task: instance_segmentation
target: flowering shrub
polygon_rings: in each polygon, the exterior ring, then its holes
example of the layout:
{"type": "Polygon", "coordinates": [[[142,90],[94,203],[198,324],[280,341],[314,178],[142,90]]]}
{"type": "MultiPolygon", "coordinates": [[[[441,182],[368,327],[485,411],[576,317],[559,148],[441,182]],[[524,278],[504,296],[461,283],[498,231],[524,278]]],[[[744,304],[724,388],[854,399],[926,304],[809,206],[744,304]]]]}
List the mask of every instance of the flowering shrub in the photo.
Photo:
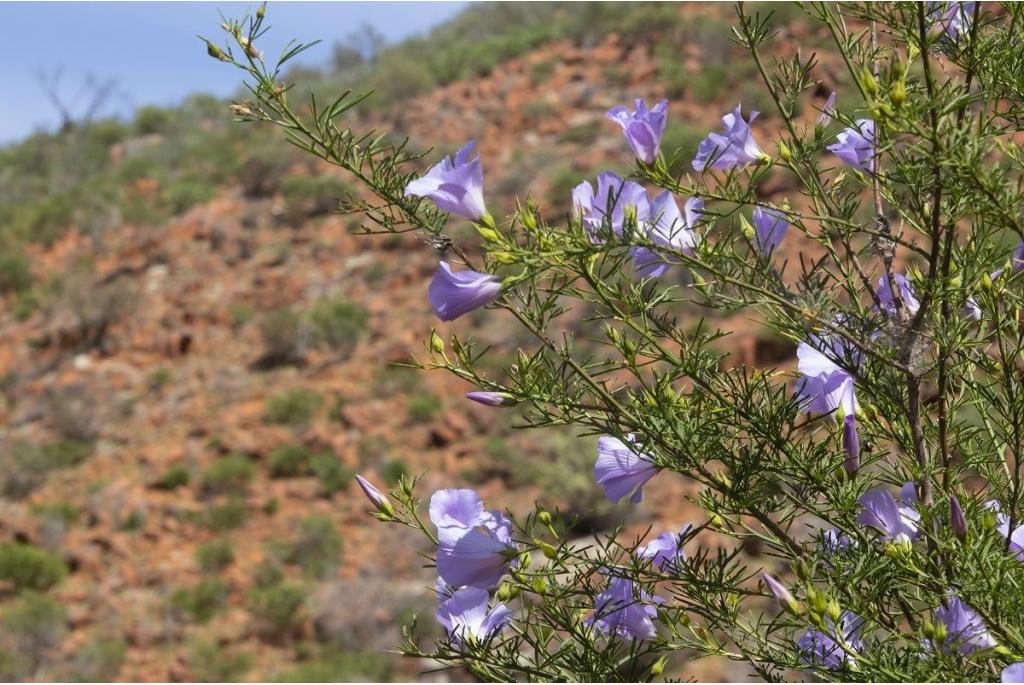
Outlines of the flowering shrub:
{"type": "Polygon", "coordinates": [[[257,48],[265,13],[225,25],[228,46],[207,42],[208,53],[245,71],[252,100],[233,105],[239,119],[279,125],[293,143],[355,175],[378,199],[350,203],[366,215],[370,231],[420,230],[439,254],[438,272],[424,295],[440,319],[451,322],[484,305],[503,311],[534,339],[498,383],[479,368],[480,352],[467,337],[430,335],[423,367],[446,370],[478,387],[466,398],[497,410],[518,404],[531,427],[569,425],[599,438],[593,476],[609,500],[639,502],[651,478],[682,478],[692,483],[707,519],[642,540],[627,540],[616,530],[583,547],[566,540],[570,522],[539,507],[520,521],[487,507],[471,489],[433,492],[425,510],[414,479],[404,478],[389,494],[358,478],[378,520],[417,528],[436,548],[438,618],[448,637],[430,648],[408,639],[403,652],[462,666],[484,680],[651,680],[663,674],[671,655],[727,657],[774,681],[800,672],[830,680],[1020,680],[1024,655],[1024,514],[1022,510],[1024,303],[1024,195],[1019,191],[1024,154],[1013,138],[1024,118],[1024,81],[1017,47],[1024,36],[1024,8],[1011,4],[996,12],[977,3],[809,5],[804,9],[827,30],[852,86],[828,98],[813,120],[797,115],[817,81],[816,58],[764,59],[776,38],[768,18],[738,7],[734,38],[748,51],[784,125],[773,141],[750,127],[757,114],[738,105],[699,146],[690,174],[674,177],[661,144],[668,114],[665,103],[610,109],[637,161],[631,181],[607,172],[573,190],[573,211],[565,225],[548,226],[529,200],[503,221],[492,218],[485,205],[484,169],[469,144],[425,171],[405,147],[344,128],[340,119],[362,99],[346,94],[301,116],[291,105],[280,67],[309,46],[293,43],[272,66],[257,48]],[[683,331],[674,312],[688,302],[756,317],[794,345],[797,372],[724,366],[714,343],[729,331],[683,331]],[[582,303],[598,323],[603,352],[580,352],[560,316],[582,303]],[[762,200],[757,190],[769,173],[791,176],[796,191],[780,206],[762,200]],[[749,566],[740,549],[750,541],[789,566],[793,574],[749,566]],[[455,218],[475,224],[480,250],[456,244],[445,228],[455,218]],[[685,268],[689,287],[660,278],[685,268]],[[800,258],[781,261],[782,246],[800,258]],[[652,200],[643,184],[662,190],[652,200]]]}

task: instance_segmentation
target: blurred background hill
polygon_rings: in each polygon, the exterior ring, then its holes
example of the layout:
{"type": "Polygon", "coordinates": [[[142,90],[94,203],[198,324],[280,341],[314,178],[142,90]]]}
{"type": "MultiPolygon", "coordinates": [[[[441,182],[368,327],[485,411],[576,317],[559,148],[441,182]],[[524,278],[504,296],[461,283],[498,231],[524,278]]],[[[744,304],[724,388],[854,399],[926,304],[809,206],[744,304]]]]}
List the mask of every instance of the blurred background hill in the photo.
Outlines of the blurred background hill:
{"type": "MultiPolygon", "coordinates": [[[[490,504],[521,510],[535,498],[583,517],[578,535],[604,530],[628,512],[633,532],[677,528],[692,512],[680,482],[654,481],[643,505],[629,510],[609,506],[591,480],[595,441],[565,432],[518,432],[513,411],[489,410],[464,401],[465,385],[451,378],[402,368],[435,326],[425,294],[437,257],[413,235],[359,237],[359,218],[336,213],[338,199],[357,189],[354,181],[287,145],[277,130],[233,122],[226,100],[198,94],[173,107],[141,106],[130,117],[67,119],[57,132],[38,133],[0,149],[0,674],[4,680],[461,680],[465,676],[384,653],[401,639],[395,626],[417,612],[419,635],[436,636],[431,570],[422,568],[423,541],[411,533],[373,522],[351,477],[357,472],[382,485],[429,468],[421,492],[457,485],[477,487],[490,504]]],[[[730,40],[731,7],[711,4],[506,3],[471,5],[424,36],[391,44],[372,30],[315,50],[323,65],[297,67],[286,80],[298,82],[294,97],[374,89],[375,95],[353,113],[352,125],[409,137],[413,148],[435,147],[429,162],[474,137],[482,151],[488,206],[499,216],[530,193],[553,221],[567,214],[572,186],[608,168],[627,174],[632,163],[618,128],[603,117],[607,108],[639,97],[672,101],[664,148],[683,148],[676,169],[685,170],[698,142],[737,101],[760,111],[759,132],[780,124],[748,61],[730,40]]],[[[728,341],[732,363],[786,364],[793,349],[742,317],[712,322],[737,334],[728,341]]],[[[491,312],[478,312],[451,327],[494,345],[494,372],[530,342],[491,312]]],[[[793,6],[773,4],[780,54],[823,41],[793,6]]],[[[677,674],[709,680],[744,675],[717,662],[688,662],[681,654],[677,674]]],[[[837,84],[826,69],[807,115],[837,84]]],[[[778,199],[794,189],[773,176],[763,190],[778,199]]],[[[271,34],[274,40],[319,38],[313,25],[302,35],[271,34]]],[[[209,59],[204,69],[228,69],[209,59]]],[[[347,6],[334,4],[340,22],[347,6]]]]}

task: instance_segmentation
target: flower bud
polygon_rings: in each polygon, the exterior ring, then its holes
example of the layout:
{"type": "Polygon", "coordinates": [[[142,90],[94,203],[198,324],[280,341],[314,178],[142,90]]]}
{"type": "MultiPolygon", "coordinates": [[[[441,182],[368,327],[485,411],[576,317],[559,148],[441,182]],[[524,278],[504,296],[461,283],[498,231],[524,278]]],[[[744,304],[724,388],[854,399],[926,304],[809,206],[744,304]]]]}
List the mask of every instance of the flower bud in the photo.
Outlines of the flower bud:
{"type": "Polygon", "coordinates": [[[501,602],[506,602],[519,596],[520,592],[519,588],[507,582],[503,582],[500,586],[495,595],[497,600],[501,602]]]}
{"type": "Polygon", "coordinates": [[[266,10],[266,3],[264,2],[258,8],[256,13],[256,17],[259,21],[264,18],[266,10]]]}
{"type": "Polygon", "coordinates": [[[494,229],[477,224],[476,229],[479,234],[486,242],[493,243],[497,243],[501,242],[499,233],[494,229]]]}
{"type": "Polygon", "coordinates": [[[443,340],[436,332],[432,330],[430,341],[430,349],[437,354],[443,354],[445,350],[445,344],[443,340]]]}
{"type": "Polygon", "coordinates": [[[543,578],[537,577],[532,582],[531,586],[533,590],[536,594],[542,595],[546,593],[547,587],[547,583],[543,578]]]}
{"type": "Polygon", "coordinates": [[[475,391],[466,393],[465,397],[470,400],[489,407],[507,407],[514,406],[518,403],[514,397],[507,393],[482,391],[475,391]]]}
{"type": "Polygon", "coordinates": [[[876,95],[878,91],[878,83],[869,67],[865,66],[861,69],[860,79],[859,79],[864,90],[867,95],[872,96],[876,95]]]}
{"type": "Polygon", "coordinates": [[[844,418],[843,435],[842,441],[846,456],[844,460],[844,469],[847,475],[852,479],[857,473],[860,466],[860,444],[855,415],[851,413],[844,418]]]}
{"type": "Polygon", "coordinates": [[[656,661],[651,665],[650,670],[651,675],[656,677],[662,674],[667,663],[667,656],[662,656],[656,661]]]}
{"type": "Polygon", "coordinates": [[[991,291],[993,287],[993,280],[991,276],[987,273],[982,275],[981,282],[981,286],[983,290],[987,291],[991,291]]]}
{"type": "Polygon", "coordinates": [[[741,231],[748,240],[754,241],[756,237],[755,230],[746,217],[741,214],[739,218],[741,231]]]}
{"type": "Polygon", "coordinates": [[[784,141],[780,141],[778,145],[779,153],[780,158],[786,162],[792,162],[792,155],[791,151],[784,141]]]}
{"type": "Polygon", "coordinates": [[[547,526],[551,525],[552,519],[551,514],[545,510],[541,510],[538,514],[537,518],[539,522],[543,525],[547,526]]]}
{"type": "Polygon", "coordinates": [[[558,553],[556,548],[550,544],[545,542],[539,542],[538,545],[546,558],[553,560],[558,557],[558,553]]]}
{"type": "Polygon", "coordinates": [[[899,79],[894,83],[890,89],[890,99],[894,107],[899,108],[906,100],[907,94],[906,89],[906,85],[903,79],[899,79]]]}
{"type": "Polygon", "coordinates": [[[965,542],[967,534],[967,524],[965,516],[961,506],[955,494],[951,494],[949,503],[950,509],[950,526],[953,533],[961,542],[965,542]]]}
{"type": "Polygon", "coordinates": [[[360,475],[356,475],[355,479],[367,498],[377,511],[390,517],[394,516],[394,510],[388,498],[377,488],[371,483],[360,475]]]}
{"type": "Polygon", "coordinates": [[[799,615],[800,607],[797,601],[785,586],[766,572],[762,572],[761,576],[763,581],[785,611],[795,616],[799,615]]]}
{"type": "Polygon", "coordinates": [[[838,602],[835,598],[831,598],[828,602],[826,612],[829,618],[834,622],[838,622],[842,614],[842,610],[838,602]]]}
{"type": "Polygon", "coordinates": [[[923,637],[929,640],[933,640],[935,636],[935,626],[930,618],[925,618],[922,624],[921,630],[923,637]]]}
{"type": "Polygon", "coordinates": [[[828,608],[829,600],[825,593],[818,591],[811,587],[808,591],[808,599],[811,611],[819,615],[824,615],[828,608]]]}
{"type": "Polygon", "coordinates": [[[992,530],[996,528],[998,524],[997,516],[996,512],[991,509],[987,509],[982,516],[982,527],[986,530],[992,530]]]}
{"type": "Polygon", "coordinates": [[[886,555],[894,558],[911,556],[913,549],[912,540],[904,533],[900,533],[890,542],[885,545],[884,552],[886,555]]]}
{"type": "Polygon", "coordinates": [[[226,55],[222,50],[211,42],[207,40],[207,51],[209,56],[224,62],[230,62],[231,58],[226,55]]]}
{"type": "Polygon", "coordinates": [[[933,638],[936,643],[944,643],[948,635],[948,628],[944,622],[939,622],[934,624],[933,633],[933,638]]]}

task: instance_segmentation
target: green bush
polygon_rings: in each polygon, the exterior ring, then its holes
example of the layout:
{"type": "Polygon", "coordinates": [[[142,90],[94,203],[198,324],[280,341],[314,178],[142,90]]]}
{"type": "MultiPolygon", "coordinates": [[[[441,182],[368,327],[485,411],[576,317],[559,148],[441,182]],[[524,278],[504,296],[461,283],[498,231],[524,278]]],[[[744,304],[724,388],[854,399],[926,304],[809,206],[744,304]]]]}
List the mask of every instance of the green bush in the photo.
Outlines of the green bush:
{"type": "Polygon", "coordinates": [[[139,108],[136,113],[135,120],[135,128],[137,133],[143,135],[164,132],[169,129],[173,121],[175,114],[170,110],[152,105],[139,108]]]}
{"type": "Polygon", "coordinates": [[[192,645],[189,661],[193,672],[198,682],[239,682],[243,680],[246,673],[252,669],[252,656],[243,652],[227,653],[218,643],[202,641],[192,645]]]}
{"type": "Polygon", "coordinates": [[[186,485],[190,482],[191,476],[189,470],[182,465],[173,465],[166,470],[153,484],[154,488],[162,490],[172,490],[186,485]]]}
{"type": "Polygon", "coordinates": [[[244,454],[231,454],[218,459],[203,473],[201,483],[204,491],[211,494],[239,493],[244,491],[253,477],[255,469],[252,463],[244,454]]]}
{"type": "Polygon", "coordinates": [[[271,475],[280,478],[296,477],[307,474],[310,469],[311,453],[306,447],[300,444],[278,446],[270,453],[268,459],[271,475]]]}
{"type": "Polygon", "coordinates": [[[432,394],[424,393],[417,393],[407,399],[407,411],[411,420],[417,423],[425,423],[430,421],[441,410],[442,406],[441,400],[432,394]]]}
{"type": "Polygon", "coordinates": [[[166,186],[162,192],[162,200],[167,206],[171,214],[175,215],[183,213],[194,206],[208,202],[215,197],[216,191],[212,185],[198,180],[181,180],[166,186]]]}
{"type": "Polygon", "coordinates": [[[395,485],[404,476],[408,476],[408,467],[403,461],[396,459],[392,459],[383,463],[378,470],[384,481],[390,485],[395,485]]]}
{"type": "Polygon", "coordinates": [[[7,244],[0,251],[0,291],[7,292],[19,292],[27,290],[33,284],[33,276],[31,270],[31,263],[27,254],[19,248],[7,244]]]}
{"type": "Polygon", "coordinates": [[[190,619],[198,623],[204,623],[208,621],[225,605],[228,589],[226,583],[218,578],[208,578],[202,580],[194,586],[177,588],[171,594],[169,601],[171,608],[186,615],[190,619]]]}
{"type": "Polygon", "coordinates": [[[287,562],[300,566],[306,575],[319,578],[324,577],[337,568],[342,548],[342,539],[331,519],[325,516],[313,515],[300,522],[298,536],[290,543],[286,557],[287,562]]]}
{"type": "MultiPolygon", "coordinates": [[[[23,679],[49,658],[49,654],[59,648],[64,640],[67,627],[67,612],[56,600],[35,592],[26,592],[4,612],[2,631],[7,637],[16,659],[16,669],[23,672],[17,676],[23,679]]],[[[0,670],[8,670],[1,666],[0,670]]]]}
{"type": "Polygon", "coordinates": [[[274,676],[274,682],[328,683],[333,682],[384,682],[388,680],[392,670],[391,661],[386,655],[375,651],[360,651],[354,652],[331,649],[315,660],[301,664],[293,669],[274,676]]]}
{"type": "Polygon", "coordinates": [[[347,185],[338,177],[319,174],[303,176],[293,176],[286,179],[280,188],[285,202],[284,220],[290,223],[298,223],[312,217],[328,214],[337,208],[340,201],[347,197],[350,191],[347,185]]]}
{"type": "Polygon", "coordinates": [[[67,525],[71,525],[75,523],[79,520],[80,514],[79,508],[68,502],[60,502],[51,504],[34,504],[31,509],[32,513],[41,518],[50,520],[59,521],[67,525]]]}
{"type": "Polygon", "coordinates": [[[307,313],[316,339],[337,351],[342,358],[348,358],[366,328],[367,312],[359,305],[339,298],[317,302],[307,313]]]}
{"type": "Polygon", "coordinates": [[[306,597],[305,591],[297,585],[285,581],[270,585],[253,589],[250,594],[250,610],[254,617],[261,623],[264,630],[271,634],[278,634],[290,632],[301,620],[301,610],[306,597]]]}
{"type": "Polygon", "coordinates": [[[661,149],[669,164],[669,169],[672,174],[678,176],[691,170],[691,161],[695,157],[698,146],[707,132],[683,123],[670,121],[663,136],[661,149]]]}
{"type": "Polygon", "coordinates": [[[11,581],[18,590],[27,590],[46,591],[61,582],[65,577],[67,570],[63,561],[55,555],[40,548],[28,544],[14,543],[0,544],[0,580],[11,581]]]}
{"type": "Polygon", "coordinates": [[[245,500],[235,494],[222,503],[209,505],[206,510],[204,518],[206,526],[214,532],[223,532],[241,527],[248,518],[248,508],[245,500]]]}
{"type": "Polygon", "coordinates": [[[335,454],[328,452],[314,454],[310,463],[313,472],[319,480],[324,494],[329,496],[347,487],[355,475],[352,470],[345,467],[335,454]]]}
{"type": "Polygon", "coordinates": [[[259,322],[259,329],[264,349],[262,361],[264,365],[273,366],[292,362],[299,358],[300,352],[301,318],[289,308],[284,307],[269,311],[262,316],[259,322]]]}
{"type": "Polygon", "coordinates": [[[198,546],[196,553],[196,561],[202,571],[207,572],[215,572],[220,571],[232,564],[235,558],[234,549],[229,539],[219,538],[198,546]]]}
{"type": "Polygon", "coordinates": [[[99,636],[92,639],[76,651],[70,661],[69,670],[70,680],[77,682],[110,682],[116,679],[123,663],[126,649],[126,644],[123,639],[99,636]]]}
{"type": "Polygon", "coordinates": [[[270,397],[267,401],[267,422],[271,424],[292,426],[296,427],[306,425],[310,422],[313,416],[323,403],[323,397],[316,392],[303,388],[296,388],[270,397]]]}

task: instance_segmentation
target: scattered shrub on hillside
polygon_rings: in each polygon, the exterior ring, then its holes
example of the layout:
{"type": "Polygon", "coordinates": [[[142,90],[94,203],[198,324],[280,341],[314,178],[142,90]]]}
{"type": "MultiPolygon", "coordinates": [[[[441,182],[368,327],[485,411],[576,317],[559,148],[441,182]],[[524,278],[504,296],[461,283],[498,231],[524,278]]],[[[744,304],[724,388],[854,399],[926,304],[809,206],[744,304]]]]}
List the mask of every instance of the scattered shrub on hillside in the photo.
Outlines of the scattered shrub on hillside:
{"type": "Polygon", "coordinates": [[[266,419],[269,424],[285,425],[297,427],[308,424],[323,404],[323,398],[319,393],[303,388],[296,388],[270,397],[267,401],[267,408],[266,419]]]}
{"type": "Polygon", "coordinates": [[[270,636],[277,636],[288,633],[302,621],[301,610],[306,598],[306,592],[298,585],[284,581],[257,587],[250,592],[250,612],[259,623],[261,631],[270,636]]]}
{"type": "Polygon", "coordinates": [[[204,514],[204,522],[209,529],[214,532],[223,532],[241,527],[248,518],[248,507],[244,499],[236,495],[232,495],[222,502],[208,505],[204,514]]]}
{"type": "Polygon", "coordinates": [[[255,470],[253,464],[244,454],[231,454],[218,459],[203,473],[201,481],[204,492],[215,494],[236,493],[244,491],[253,477],[255,470]]]}
{"type": "Polygon", "coordinates": [[[326,516],[312,515],[300,522],[298,536],[289,544],[285,561],[300,566],[306,575],[318,578],[324,577],[337,568],[342,548],[342,538],[332,520],[326,516]]]}
{"type": "Polygon", "coordinates": [[[93,447],[91,443],[68,441],[59,441],[42,446],[24,442],[16,442],[4,446],[0,460],[0,494],[11,499],[19,499],[27,496],[42,484],[50,471],[69,467],[79,464],[91,455],[93,447]]]}
{"type": "Polygon", "coordinates": [[[32,513],[42,519],[47,520],[58,521],[64,524],[65,526],[74,524],[79,520],[80,514],[79,508],[68,502],[56,502],[58,503],[35,504],[31,507],[32,513]]]}
{"type": "Polygon", "coordinates": [[[103,636],[96,636],[83,645],[72,655],[69,665],[69,680],[76,682],[110,682],[116,679],[123,663],[127,645],[123,639],[103,636]]]}
{"type": "Polygon", "coordinates": [[[96,411],[96,398],[93,391],[81,384],[69,384],[49,391],[47,395],[47,406],[49,418],[56,432],[65,440],[85,443],[95,440],[99,433],[96,411]]]}
{"type": "Polygon", "coordinates": [[[365,330],[367,315],[366,310],[358,304],[338,298],[318,301],[308,312],[308,317],[315,338],[335,350],[342,359],[348,358],[365,330]]]}
{"type": "Polygon", "coordinates": [[[384,462],[378,469],[378,471],[383,480],[390,486],[394,486],[404,476],[409,476],[408,466],[402,461],[398,459],[391,459],[384,462]]]}
{"type": "Polygon", "coordinates": [[[253,307],[246,303],[234,303],[229,307],[228,316],[230,325],[234,328],[238,328],[242,326],[252,319],[255,314],[253,307]]]}
{"type": "Polygon", "coordinates": [[[296,477],[307,474],[310,470],[311,452],[304,446],[299,444],[277,446],[267,457],[271,475],[280,478],[296,477]]]}
{"type": "Polygon", "coordinates": [[[235,558],[234,549],[230,540],[226,538],[219,538],[200,545],[196,550],[196,561],[201,570],[205,572],[218,572],[231,565],[235,558]]]}
{"type": "Polygon", "coordinates": [[[0,663],[0,674],[12,680],[26,679],[48,659],[50,654],[59,648],[64,640],[67,628],[67,612],[56,600],[35,592],[26,592],[4,611],[0,639],[11,657],[6,664],[0,663]],[[1,673],[9,669],[14,673],[1,673]]]}
{"type": "Polygon", "coordinates": [[[283,220],[288,223],[298,224],[310,218],[327,214],[337,209],[339,203],[345,200],[350,192],[346,182],[335,176],[312,174],[314,175],[291,176],[282,183],[281,190],[285,205],[283,220]]]}
{"type": "Polygon", "coordinates": [[[263,354],[259,364],[265,366],[273,366],[294,363],[300,359],[303,347],[303,336],[301,316],[285,306],[265,313],[261,317],[259,323],[259,329],[263,344],[263,354]]]}
{"type": "Polygon", "coordinates": [[[243,652],[229,652],[216,642],[201,641],[194,644],[190,650],[189,663],[198,682],[240,682],[244,680],[246,673],[252,669],[252,658],[250,654],[243,652]]]}
{"type": "Polygon", "coordinates": [[[27,590],[46,591],[61,582],[66,575],[67,570],[61,558],[47,551],[29,544],[17,543],[0,543],[0,580],[9,581],[19,590],[27,590]]]}
{"type": "Polygon", "coordinates": [[[182,465],[178,464],[170,466],[153,484],[152,487],[162,490],[172,490],[186,485],[190,482],[191,476],[189,470],[182,465]]]}
{"type": "Polygon", "coordinates": [[[166,186],[162,190],[162,200],[166,205],[171,215],[181,214],[194,206],[208,202],[216,196],[216,188],[207,182],[196,180],[187,180],[183,179],[166,186]]]}
{"type": "Polygon", "coordinates": [[[417,423],[425,423],[430,421],[441,409],[443,405],[440,399],[433,395],[425,392],[411,395],[407,400],[406,407],[410,420],[417,423]]]}
{"type": "Polygon", "coordinates": [[[327,649],[316,659],[299,665],[292,669],[275,675],[272,681],[286,683],[291,682],[314,683],[349,682],[383,682],[388,680],[392,669],[391,660],[384,654],[374,651],[364,651],[352,652],[336,646],[327,649]]]}
{"type": "Polygon", "coordinates": [[[201,624],[208,621],[224,606],[227,596],[228,588],[225,582],[219,578],[205,578],[192,587],[179,587],[172,592],[168,601],[171,609],[186,616],[191,620],[201,624]]]}
{"type": "Polygon", "coordinates": [[[353,471],[345,467],[335,454],[328,452],[314,454],[310,463],[313,472],[319,480],[324,496],[330,496],[348,486],[354,476],[353,471]]]}
{"type": "Polygon", "coordinates": [[[30,259],[24,251],[14,245],[6,244],[0,251],[0,291],[7,292],[21,292],[26,290],[33,284],[33,278],[30,259]]]}
{"type": "Polygon", "coordinates": [[[135,129],[138,134],[143,135],[166,132],[172,126],[175,115],[172,111],[158,106],[149,105],[141,107],[136,111],[135,118],[135,129]]]}

